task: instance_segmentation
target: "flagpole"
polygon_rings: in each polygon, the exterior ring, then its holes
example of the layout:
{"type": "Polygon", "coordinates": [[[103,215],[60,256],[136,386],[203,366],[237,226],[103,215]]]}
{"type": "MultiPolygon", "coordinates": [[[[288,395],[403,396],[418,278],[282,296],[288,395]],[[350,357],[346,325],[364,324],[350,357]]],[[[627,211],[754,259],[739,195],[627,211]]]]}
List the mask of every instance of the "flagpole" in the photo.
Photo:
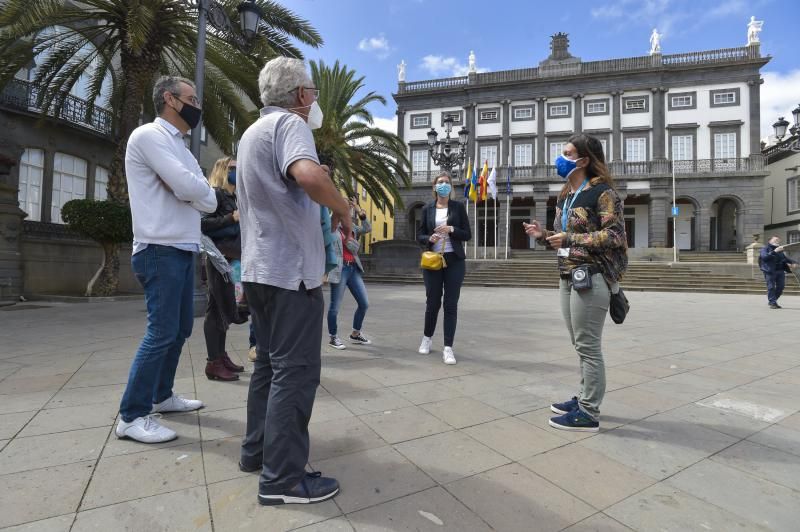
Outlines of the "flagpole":
{"type": "Polygon", "coordinates": [[[677,254],[678,247],[677,238],[677,217],[674,213],[676,206],[675,168],[674,161],[671,161],[672,171],[672,213],[671,213],[673,224],[673,262],[677,263],[678,259],[677,254]]]}
{"type": "Polygon", "coordinates": [[[474,259],[477,259],[478,245],[478,219],[477,200],[474,203],[474,217],[475,219],[474,224],[475,228],[474,233],[475,239],[475,243],[473,255],[474,259]]]}
{"type": "Polygon", "coordinates": [[[493,197],[494,217],[495,221],[494,228],[494,259],[496,262],[497,258],[497,249],[498,227],[498,216],[496,196],[493,197]]]}

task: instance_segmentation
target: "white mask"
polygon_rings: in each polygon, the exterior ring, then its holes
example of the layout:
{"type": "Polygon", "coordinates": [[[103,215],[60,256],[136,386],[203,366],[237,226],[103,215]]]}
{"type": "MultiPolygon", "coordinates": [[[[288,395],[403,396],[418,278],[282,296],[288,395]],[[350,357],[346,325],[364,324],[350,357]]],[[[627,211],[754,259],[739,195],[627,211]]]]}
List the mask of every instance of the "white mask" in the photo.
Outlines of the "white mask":
{"type": "Polygon", "coordinates": [[[311,105],[309,111],[307,119],[307,123],[310,129],[313,130],[318,129],[322,127],[324,114],[316,100],[311,105]]]}

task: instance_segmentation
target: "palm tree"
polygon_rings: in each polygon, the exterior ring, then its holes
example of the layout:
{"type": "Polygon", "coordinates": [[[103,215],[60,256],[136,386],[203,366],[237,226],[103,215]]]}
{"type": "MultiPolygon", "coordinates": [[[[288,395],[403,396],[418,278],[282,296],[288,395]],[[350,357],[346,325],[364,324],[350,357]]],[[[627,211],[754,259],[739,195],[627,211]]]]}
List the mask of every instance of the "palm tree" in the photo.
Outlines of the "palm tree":
{"type": "MultiPolygon", "coordinates": [[[[152,114],[150,90],[156,76],[167,73],[192,78],[195,68],[195,52],[197,37],[197,5],[189,0],[82,0],[78,3],[67,0],[6,0],[0,15],[0,88],[38,56],[40,61],[33,82],[45,89],[39,92],[39,107],[57,117],[69,92],[82,77],[88,77],[88,122],[102,93],[110,86],[110,96],[105,104],[112,110],[117,147],[110,171],[108,190],[111,201],[126,202],[127,194],[123,163],[128,136],[138,126],[143,111],[152,114]]],[[[256,76],[266,60],[277,55],[303,56],[290,39],[315,47],[323,44],[320,35],[309,23],[271,0],[256,0],[265,16],[251,50],[244,54],[231,43],[225,34],[208,26],[204,102],[204,123],[210,135],[224,151],[231,151],[234,141],[254,119],[252,107],[260,107],[256,76]]],[[[218,0],[233,22],[238,23],[237,0],[218,0]]]]}
{"type": "MultiPolygon", "coordinates": [[[[197,5],[190,0],[6,0],[0,11],[0,87],[4,87],[21,69],[38,60],[33,82],[39,86],[37,106],[47,115],[60,116],[69,93],[82,77],[88,81],[86,122],[91,122],[96,104],[105,105],[112,110],[114,139],[117,145],[111,165],[107,190],[110,201],[125,205],[128,199],[124,167],[124,156],[129,136],[138,125],[143,114],[154,115],[150,92],[157,75],[169,74],[193,78],[197,37],[197,5]],[[101,94],[109,94],[105,101],[101,101],[101,94]]],[[[316,48],[323,43],[320,35],[309,23],[271,0],[255,0],[265,16],[250,50],[244,54],[230,42],[229,36],[209,26],[207,37],[203,122],[209,134],[224,151],[231,153],[235,140],[255,119],[253,108],[260,107],[257,79],[259,70],[267,59],[280,55],[303,57],[292,43],[293,39],[316,48]]],[[[97,275],[102,281],[93,290],[94,295],[113,295],[118,288],[119,244],[105,247],[104,261],[97,275]]],[[[237,0],[217,0],[233,22],[238,24],[237,0]]]]}
{"type": "Polygon", "coordinates": [[[393,203],[401,207],[400,186],[410,185],[410,177],[407,170],[410,166],[404,142],[395,134],[373,126],[373,116],[366,106],[374,102],[387,103],[383,96],[370,92],[356,99],[356,95],[364,86],[364,77],[356,77],[356,72],[337,62],[331,68],[322,61],[318,63],[311,61],[312,80],[320,92],[319,103],[324,115],[322,127],[314,131],[315,140],[320,161],[330,166],[335,183],[351,197],[354,192],[354,184],[359,182],[378,205],[393,212],[393,203]]]}

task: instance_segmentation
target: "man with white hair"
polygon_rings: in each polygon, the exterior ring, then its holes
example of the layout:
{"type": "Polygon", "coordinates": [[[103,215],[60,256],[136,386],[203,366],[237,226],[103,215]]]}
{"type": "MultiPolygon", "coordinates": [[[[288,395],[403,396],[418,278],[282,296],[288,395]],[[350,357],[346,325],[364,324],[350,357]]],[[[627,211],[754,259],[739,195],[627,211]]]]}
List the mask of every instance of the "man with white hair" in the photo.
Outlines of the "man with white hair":
{"type": "Polygon", "coordinates": [[[258,119],[242,136],[237,156],[237,187],[242,243],[242,280],[255,330],[257,355],[248,394],[246,435],[243,440],[239,467],[244,471],[261,471],[258,500],[263,505],[320,502],[334,497],[340,489],[337,480],[305,471],[309,453],[308,428],[317,387],[320,381],[322,324],[324,303],[321,287],[325,261],[319,204],[329,207],[346,228],[345,234],[352,233],[348,205],[331,180],[327,167],[320,165],[311,130],[322,126],[322,113],[316,100],[318,93],[301,60],[281,57],[268,62],[259,74],[259,88],[263,105],[258,119]]]}

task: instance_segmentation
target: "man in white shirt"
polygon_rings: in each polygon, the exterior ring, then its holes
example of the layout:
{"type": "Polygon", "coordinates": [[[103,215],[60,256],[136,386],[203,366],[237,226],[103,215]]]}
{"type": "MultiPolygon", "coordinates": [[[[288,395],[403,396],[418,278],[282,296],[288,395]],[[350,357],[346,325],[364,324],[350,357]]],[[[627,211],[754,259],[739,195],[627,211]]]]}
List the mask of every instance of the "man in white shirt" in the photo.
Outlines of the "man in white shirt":
{"type": "Polygon", "coordinates": [[[120,405],[120,420],[116,428],[116,436],[146,443],[169,441],[178,437],[174,431],[160,424],[153,413],[193,411],[202,407],[202,401],[183,398],[173,393],[172,388],[182,346],[191,333],[193,322],[194,260],[199,250],[201,235],[200,222],[201,214],[214,212],[217,205],[215,193],[206,180],[196,160],[186,147],[183,137],[199,123],[201,114],[193,82],[184,78],[164,76],[157,80],[153,93],[153,103],[159,116],[152,122],[138,127],[131,135],[127,144],[125,164],[134,233],[132,269],[144,289],[147,312],[147,328],[130,370],[127,386],[120,405]]]}

